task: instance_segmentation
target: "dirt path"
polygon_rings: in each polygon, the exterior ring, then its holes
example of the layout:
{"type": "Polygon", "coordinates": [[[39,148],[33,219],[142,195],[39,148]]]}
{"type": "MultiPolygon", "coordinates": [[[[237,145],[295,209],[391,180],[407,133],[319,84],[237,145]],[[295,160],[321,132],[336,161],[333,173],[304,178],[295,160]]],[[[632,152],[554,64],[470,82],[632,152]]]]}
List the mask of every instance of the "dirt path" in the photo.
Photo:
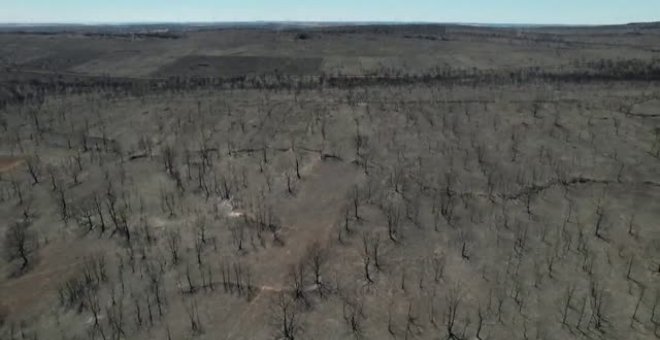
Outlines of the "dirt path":
{"type": "Polygon", "coordinates": [[[323,247],[330,241],[330,236],[339,217],[345,200],[353,185],[361,179],[361,172],[350,164],[330,161],[324,162],[319,161],[310,166],[303,178],[294,197],[278,203],[277,208],[281,215],[283,224],[286,228],[285,239],[286,245],[282,247],[272,247],[256,253],[255,272],[263,272],[272,273],[267,283],[261,286],[257,294],[237,317],[231,330],[227,332],[226,339],[230,339],[247,324],[263,321],[264,315],[263,311],[267,311],[269,302],[266,296],[287,290],[287,277],[290,265],[303,259],[308,246],[317,241],[323,247]]]}
{"type": "Polygon", "coordinates": [[[326,244],[339,218],[347,196],[353,185],[360,180],[361,172],[352,165],[339,162],[328,161],[324,162],[318,160],[309,170],[298,185],[295,196],[276,203],[275,207],[281,217],[283,228],[283,237],[286,244],[282,247],[271,247],[255,254],[255,272],[269,273],[269,284],[277,286],[284,286],[289,267],[301,259],[310,245],[317,241],[322,246],[326,244]]]}
{"type": "Polygon", "coordinates": [[[0,173],[8,172],[9,171],[23,164],[24,160],[19,157],[0,156],[0,173]]]}
{"type": "Polygon", "coordinates": [[[89,240],[82,246],[72,246],[72,242],[52,242],[40,249],[38,253],[38,259],[33,268],[22,276],[4,281],[0,285],[0,302],[12,311],[12,315],[23,318],[26,311],[37,312],[42,308],[47,308],[47,303],[55,299],[57,287],[70,277],[83,263],[87,255],[92,254],[103,253],[107,250],[100,243],[93,240],[89,240]]]}

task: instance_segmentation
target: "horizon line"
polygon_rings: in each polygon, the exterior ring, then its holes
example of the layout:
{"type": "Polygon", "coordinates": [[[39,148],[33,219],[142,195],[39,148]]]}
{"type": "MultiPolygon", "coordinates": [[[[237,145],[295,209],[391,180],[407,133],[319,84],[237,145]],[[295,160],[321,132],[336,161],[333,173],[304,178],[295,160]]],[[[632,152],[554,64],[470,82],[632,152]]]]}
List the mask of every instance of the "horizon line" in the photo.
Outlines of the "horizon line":
{"type": "Polygon", "coordinates": [[[0,22],[0,26],[43,26],[54,25],[63,26],[67,25],[76,26],[101,26],[106,25],[110,26],[133,25],[160,25],[164,24],[177,25],[197,25],[232,24],[348,24],[361,25],[384,24],[413,24],[458,25],[497,25],[520,26],[621,26],[639,24],[647,24],[660,23],[660,21],[635,21],[615,23],[535,23],[531,22],[527,23],[497,22],[468,22],[452,21],[448,22],[438,21],[394,20],[285,20],[232,20],[210,21],[167,21],[146,20],[144,21],[75,21],[12,22],[0,22]]]}

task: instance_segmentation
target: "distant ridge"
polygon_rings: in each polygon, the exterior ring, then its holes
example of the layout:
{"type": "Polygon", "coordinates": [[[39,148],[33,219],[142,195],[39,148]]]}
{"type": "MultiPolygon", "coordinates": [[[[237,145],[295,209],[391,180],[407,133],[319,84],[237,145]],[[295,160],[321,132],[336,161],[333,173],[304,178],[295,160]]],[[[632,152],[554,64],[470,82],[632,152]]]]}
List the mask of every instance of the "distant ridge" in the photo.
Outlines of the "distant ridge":
{"type": "Polygon", "coordinates": [[[455,26],[485,28],[500,28],[504,29],[519,28],[533,29],[538,28],[633,28],[644,29],[660,29],[660,21],[654,22],[644,22],[620,24],[588,25],[576,24],[546,24],[496,23],[442,22],[408,22],[386,21],[350,21],[345,22],[339,21],[316,22],[296,21],[237,21],[235,22],[138,22],[116,23],[111,22],[103,23],[0,23],[0,32],[41,32],[45,31],[52,32],[74,32],[84,30],[107,31],[118,31],[127,32],[141,30],[161,30],[165,29],[173,31],[191,31],[203,29],[229,29],[233,28],[266,29],[291,29],[345,27],[356,26],[455,26]]]}

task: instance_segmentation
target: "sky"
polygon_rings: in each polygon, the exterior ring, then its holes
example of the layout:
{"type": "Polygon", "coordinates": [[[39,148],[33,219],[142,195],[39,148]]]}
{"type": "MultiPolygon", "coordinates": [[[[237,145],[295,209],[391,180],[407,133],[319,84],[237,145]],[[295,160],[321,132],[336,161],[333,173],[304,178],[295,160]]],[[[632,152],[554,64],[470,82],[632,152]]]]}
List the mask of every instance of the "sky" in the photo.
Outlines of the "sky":
{"type": "Polygon", "coordinates": [[[418,0],[211,0],[0,0],[0,23],[115,23],[138,22],[216,22],[239,21],[370,21],[516,24],[616,24],[634,22],[660,21],[660,0],[418,0]]]}

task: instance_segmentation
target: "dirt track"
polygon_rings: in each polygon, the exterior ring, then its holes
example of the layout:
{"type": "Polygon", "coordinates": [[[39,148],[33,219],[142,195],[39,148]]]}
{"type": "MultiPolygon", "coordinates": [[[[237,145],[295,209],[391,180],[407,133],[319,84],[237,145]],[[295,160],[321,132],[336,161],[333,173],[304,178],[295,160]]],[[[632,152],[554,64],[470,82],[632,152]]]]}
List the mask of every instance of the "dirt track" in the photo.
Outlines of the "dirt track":
{"type": "Polygon", "coordinates": [[[0,156],[0,173],[8,172],[9,171],[23,164],[24,160],[18,157],[14,157],[0,156]]]}

